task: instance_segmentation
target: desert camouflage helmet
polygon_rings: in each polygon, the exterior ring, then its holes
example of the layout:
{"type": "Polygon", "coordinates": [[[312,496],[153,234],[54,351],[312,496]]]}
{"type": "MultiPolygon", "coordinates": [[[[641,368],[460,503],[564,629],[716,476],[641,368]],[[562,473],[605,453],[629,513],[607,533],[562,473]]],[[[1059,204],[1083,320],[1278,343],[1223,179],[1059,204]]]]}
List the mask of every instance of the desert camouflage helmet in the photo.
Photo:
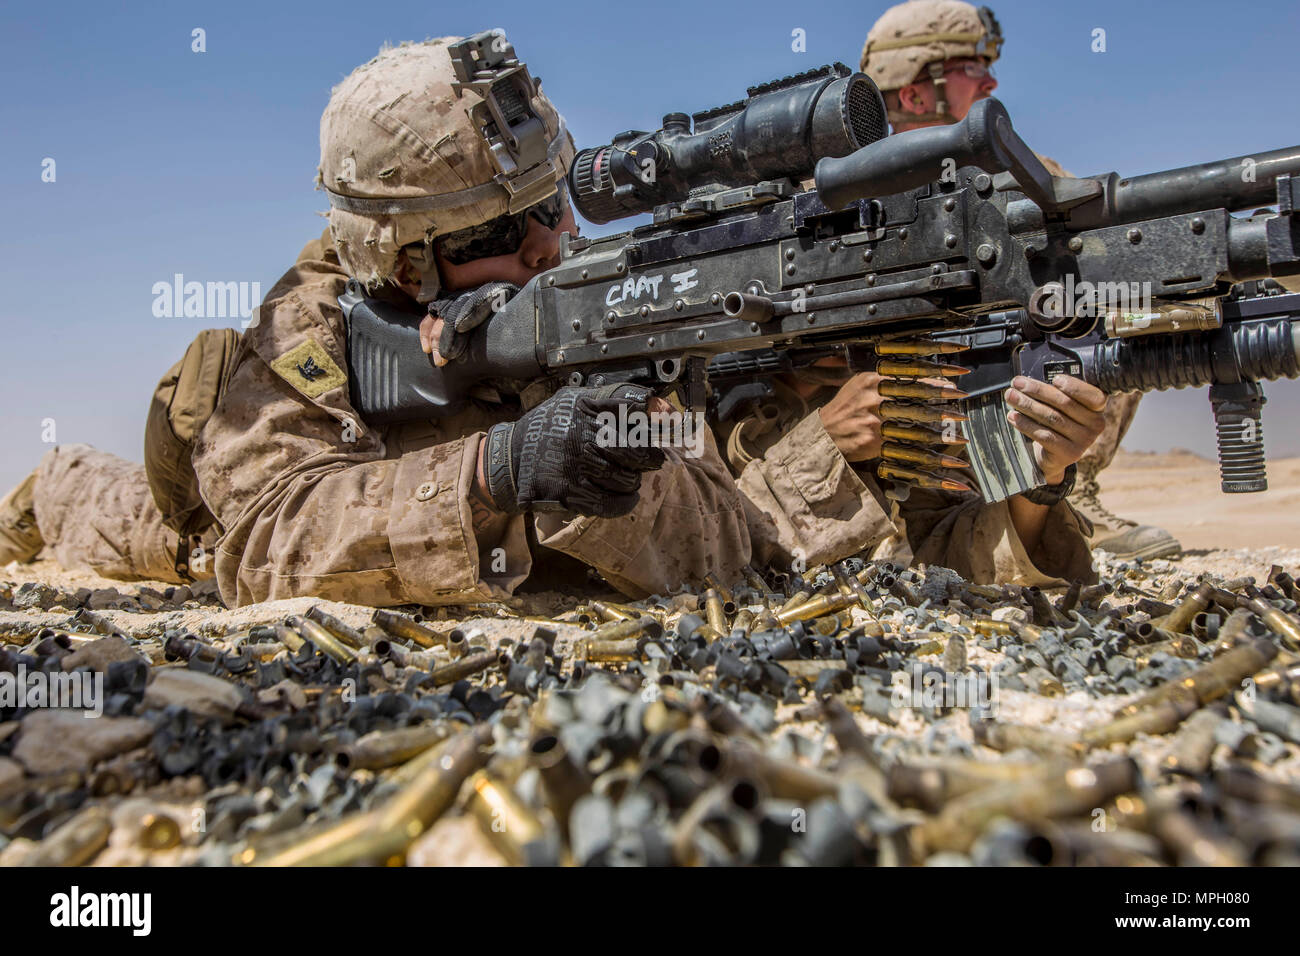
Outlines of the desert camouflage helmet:
{"type": "Polygon", "coordinates": [[[551,196],[572,162],[575,147],[563,121],[499,30],[464,39],[447,37],[387,49],[352,73],[334,89],[321,121],[321,157],[317,180],[328,196],[330,229],[342,262],[350,274],[371,286],[392,277],[400,248],[419,243],[426,273],[421,299],[436,291],[436,268],[432,266],[431,244],[435,237],[483,223],[507,212],[516,212],[551,196]]]}
{"type": "Polygon", "coordinates": [[[965,57],[982,57],[990,63],[998,58],[1002,41],[1000,27],[992,11],[986,6],[976,7],[960,0],[910,0],[890,8],[877,20],[868,34],[859,66],[884,92],[895,91],[913,82],[927,68],[936,82],[939,94],[938,113],[948,120],[952,120],[942,99],[943,91],[941,65],[944,60],[965,57]]]}

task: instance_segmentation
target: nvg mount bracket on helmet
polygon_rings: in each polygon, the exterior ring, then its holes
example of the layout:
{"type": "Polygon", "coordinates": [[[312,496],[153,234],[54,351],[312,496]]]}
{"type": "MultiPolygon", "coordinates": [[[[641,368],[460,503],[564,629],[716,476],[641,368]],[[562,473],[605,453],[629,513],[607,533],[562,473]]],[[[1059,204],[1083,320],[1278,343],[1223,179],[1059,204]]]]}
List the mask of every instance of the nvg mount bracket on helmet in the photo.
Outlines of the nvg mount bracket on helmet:
{"type": "Polygon", "coordinates": [[[539,86],[506,38],[503,29],[480,32],[448,47],[457,78],[452,88],[459,95],[468,89],[483,99],[468,112],[488,145],[490,153],[499,170],[494,179],[509,192],[509,212],[517,212],[544,199],[554,191],[557,177],[548,153],[549,142],[545,122],[534,112],[531,101],[539,86]]]}

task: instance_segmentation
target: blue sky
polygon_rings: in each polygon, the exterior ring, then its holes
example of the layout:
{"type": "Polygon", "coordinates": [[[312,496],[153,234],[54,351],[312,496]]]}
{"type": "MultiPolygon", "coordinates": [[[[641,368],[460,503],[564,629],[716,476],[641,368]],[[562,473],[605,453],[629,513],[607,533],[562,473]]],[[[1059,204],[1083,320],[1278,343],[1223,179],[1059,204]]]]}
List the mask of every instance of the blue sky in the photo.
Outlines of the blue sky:
{"type": "MultiPolygon", "coordinates": [[[[603,142],[623,128],[653,128],[668,110],[691,112],[742,98],[746,86],[837,60],[856,66],[865,33],[888,4],[835,2],[801,5],[763,0],[651,4],[498,2],[482,5],[389,0],[383,4],[230,2],[219,3],[7,5],[0,21],[0,56],[7,94],[0,106],[0,315],[5,335],[0,357],[0,486],[9,487],[40,459],[52,419],[58,443],[84,441],[139,461],[144,416],[155,382],[200,329],[220,320],[155,317],[153,286],[181,272],[190,281],[259,282],[265,291],[323,226],[321,195],[313,191],[320,115],[332,86],[386,43],[503,27],[569,123],[580,146],[603,142]],[[193,29],[206,32],[206,53],[191,51],[193,29]],[[794,29],[806,31],[807,52],[792,52],[794,29]],[[41,181],[44,159],[55,160],[55,182],[41,181]]],[[[1066,4],[1016,1],[996,5],[1006,40],[997,91],[1026,141],[1076,173],[1149,171],[1300,143],[1300,112],[1294,102],[1294,41],[1300,33],[1300,4],[1275,0],[1248,4],[1095,2],[1066,4]],[[1106,52],[1091,52],[1095,29],[1105,30],[1106,52]]],[[[1148,397],[1127,444],[1132,448],[1213,447],[1208,402],[1184,392],[1148,397]]],[[[1270,454],[1300,454],[1300,382],[1269,384],[1265,428],[1270,454]]]]}

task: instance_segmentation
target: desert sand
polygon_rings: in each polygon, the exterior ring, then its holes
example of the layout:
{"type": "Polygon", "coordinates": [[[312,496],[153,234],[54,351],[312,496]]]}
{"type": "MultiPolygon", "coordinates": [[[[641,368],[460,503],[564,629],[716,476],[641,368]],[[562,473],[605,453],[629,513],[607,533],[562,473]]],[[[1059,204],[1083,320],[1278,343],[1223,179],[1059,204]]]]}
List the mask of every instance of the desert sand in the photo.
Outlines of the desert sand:
{"type": "Polygon", "coordinates": [[[1102,504],[1122,517],[1168,529],[1188,550],[1272,547],[1300,548],[1300,458],[1273,459],[1267,462],[1269,489],[1263,493],[1227,495],[1220,490],[1217,462],[1179,448],[1164,453],[1131,452],[1121,449],[1111,466],[1099,476],[1102,504]]]}

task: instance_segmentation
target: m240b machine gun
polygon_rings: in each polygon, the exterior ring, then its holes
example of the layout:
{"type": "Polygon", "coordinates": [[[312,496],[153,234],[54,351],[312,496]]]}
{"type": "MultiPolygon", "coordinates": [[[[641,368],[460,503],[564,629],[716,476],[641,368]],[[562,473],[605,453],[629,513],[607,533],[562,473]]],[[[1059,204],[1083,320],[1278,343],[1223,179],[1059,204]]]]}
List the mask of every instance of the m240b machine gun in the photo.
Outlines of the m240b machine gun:
{"type": "MultiPolygon", "coordinates": [[[[886,136],[885,106],[870,79],[838,64],[750,89],[746,100],[692,116],[670,113],[656,132],[631,131],[577,155],[567,184],[579,212],[596,223],[650,211],[655,222],[605,239],[563,237],[561,264],[535,278],[479,328],[462,359],[435,369],[417,345],[420,316],[370,298],[354,283],[341,299],[349,324],[353,400],[366,419],[380,423],[449,413],[481,379],[551,377],[561,383],[598,385],[619,381],[678,387],[698,407],[708,391],[754,382],[839,351],[856,367],[871,367],[884,356],[896,376],[937,366],[916,359],[929,353],[964,366],[961,426],[981,493],[992,502],[1043,483],[1026,439],[1008,424],[1001,393],[1017,373],[1047,379],[1066,371],[1111,392],[1210,385],[1225,492],[1264,488],[1261,380],[1300,375],[1300,295],[1281,286],[1300,273],[1300,146],[1141,176],[1053,177],[1015,132],[1005,107],[993,98],[977,101],[962,122],[886,136]],[[799,187],[814,174],[816,189],[799,187]]],[[[902,388],[893,415],[915,421],[912,462],[927,462],[924,441],[937,417],[923,390],[902,388]]],[[[928,474],[920,467],[881,469],[882,476],[923,483],[928,474]]]]}

